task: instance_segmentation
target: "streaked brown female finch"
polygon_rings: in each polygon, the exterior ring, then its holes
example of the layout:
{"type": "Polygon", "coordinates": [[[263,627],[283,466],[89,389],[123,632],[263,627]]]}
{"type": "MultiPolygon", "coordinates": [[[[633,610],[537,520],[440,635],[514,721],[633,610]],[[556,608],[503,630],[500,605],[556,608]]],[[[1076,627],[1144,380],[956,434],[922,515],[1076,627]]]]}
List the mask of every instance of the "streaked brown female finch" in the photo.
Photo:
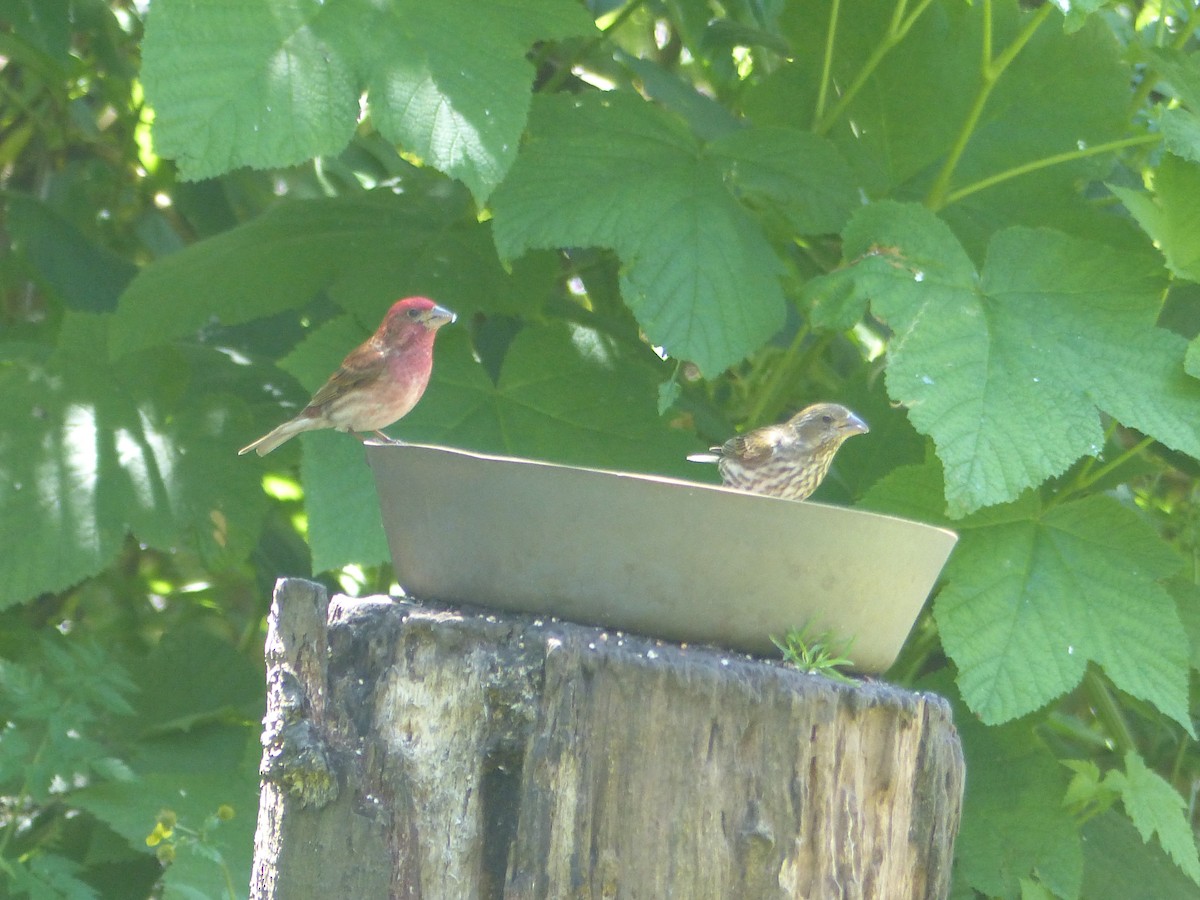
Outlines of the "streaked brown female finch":
{"type": "Polygon", "coordinates": [[[807,407],[784,423],[762,427],[730,439],[710,453],[688,456],[694,462],[717,462],[724,486],[786,499],[803,500],[810,496],[822,482],[838,449],[848,437],[869,432],[866,422],[844,406],[828,403],[819,403],[807,407]]]}
{"type": "Polygon", "coordinates": [[[414,407],[424,393],[431,374],[433,345],[438,328],[457,319],[455,314],[424,297],[409,297],[395,302],[374,334],[345,358],[340,367],[316,393],[299,414],[239,451],[239,455],[255,450],[261,457],[300,432],[328,428],[353,434],[362,441],[365,433],[373,433],[387,442],[392,440],[380,430],[400,419],[414,407]]]}

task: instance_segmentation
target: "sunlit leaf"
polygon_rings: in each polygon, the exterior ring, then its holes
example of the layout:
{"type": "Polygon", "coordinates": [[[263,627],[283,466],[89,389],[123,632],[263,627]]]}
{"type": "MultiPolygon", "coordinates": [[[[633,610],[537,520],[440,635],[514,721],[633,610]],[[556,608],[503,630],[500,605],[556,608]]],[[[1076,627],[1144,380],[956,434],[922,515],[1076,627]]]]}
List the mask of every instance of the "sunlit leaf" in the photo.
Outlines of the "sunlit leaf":
{"type": "Polygon", "coordinates": [[[1158,581],[1177,570],[1181,561],[1136,515],[1109,498],[1094,496],[1041,511],[1029,500],[987,512],[991,519],[965,531],[946,571],[947,583],[933,607],[946,651],[959,667],[958,684],[967,703],[987,723],[1001,723],[1031,712],[1078,685],[1090,660],[1100,664],[1116,685],[1133,696],[1148,700],[1191,732],[1187,700],[1188,645],[1173,601],[1158,581]]]}
{"type": "Polygon", "coordinates": [[[842,326],[860,316],[865,303],[894,330],[888,346],[887,387],[892,398],[906,406],[915,428],[933,438],[945,469],[947,507],[956,517],[993,503],[1013,500],[1023,491],[1065,471],[1081,455],[1098,453],[1102,444],[1100,410],[1178,450],[1200,458],[1200,384],[1184,374],[1185,340],[1155,325],[1164,285],[1161,270],[1150,260],[1054,232],[1014,228],[996,234],[979,274],[949,229],[926,209],[909,205],[876,203],[858,213],[845,231],[846,268],[827,279],[815,311],[820,319],[842,326]]]}
{"type": "Polygon", "coordinates": [[[463,195],[453,190],[442,198],[380,191],[350,197],[281,203],[247,224],[195,244],[142,270],[122,297],[114,325],[114,353],[118,355],[194,333],[214,319],[228,326],[303,307],[323,290],[373,329],[394,300],[413,294],[426,294],[466,317],[479,310],[492,314],[536,311],[555,273],[550,267],[533,265],[516,273],[505,272],[496,258],[489,228],[470,215],[463,195]]]}
{"type": "Polygon", "coordinates": [[[189,413],[177,414],[181,395],[186,396],[188,370],[179,357],[139,356],[119,368],[106,363],[106,319],[77,313],[66,317],[57,352],[45,365],[0,369],[0,398],[7,426],[0,434],[0,540],[8,551],[0,556],[0,606],[27,600],[41,592],[64,589],[107,566],[130,531],[147,543],[167,550],[186,542],[216,565],[244,557],[254,542],[266,504],[253,471],[230,469],[224,456],[232,451],[225,429],[237,416],[230,399],[209,395],[191,396],[189,413]]]}
{"type": "Polygon", "coordinates": [[[783,324],[783,297],[778,279],[783,266],[767,242],[761,227],[731,194],[725,182],[726,161],[706,151],[679,121],[652,105],[628,96],[588,96],[577,99],[558,97],[540,98],[531,115],[530,136],[510,175],[495,196],[495,237],[501,255],[512,259],[530,248],[600,246],[614,249],[623,260],[622,295],[650,340],[678,358],[693,360],[705,373],[716,374],[758,347],[783,324]],[[608,135],[603,143],[596,140],[598,132],[608,135]]]}
{"type": "Polygon", "coordinates": [[[154,135],[159,154],[176,159],[188,179],[211,177],[242,166],[282,167],[341,150],[350,139],[359,116],[359,94],[366,90],[371,117],[384,135],[439,169],[463,181],[480,200],[486,197],[512,164],[528,110],[533,68],[525,57],[534,41],[583,34],[594,27],[580,6],[550,0],[516,0],[482,7],[467,0],[447,0],[435,6],[408,0],[382,5],[365,0],[343,0],[337,3],[301,3],[294,0],[209,0],[201,5],[180,0],[158,0],[149,19],[143,55],[147,95],[156,112],[154,135]]]}

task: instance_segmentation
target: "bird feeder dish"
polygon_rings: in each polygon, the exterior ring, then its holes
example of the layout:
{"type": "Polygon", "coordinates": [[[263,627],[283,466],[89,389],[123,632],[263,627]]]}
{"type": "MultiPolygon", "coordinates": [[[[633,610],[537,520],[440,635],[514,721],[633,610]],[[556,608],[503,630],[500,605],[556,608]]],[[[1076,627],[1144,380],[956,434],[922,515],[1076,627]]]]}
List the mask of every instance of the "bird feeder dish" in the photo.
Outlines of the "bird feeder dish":
{"type": "Polygon", "coordinates": [[[366,450],[380,497],[382,516],[398,581],[412,597],[552,616],[681,642],[706,643],[758,655],[777,655],[770,638],[807,624],[815,635],[828,631],[835,640],[855,639],[847,654],[860,672],[882,672],[893,663],[958,537],[953,532],[913,521],[847,508],[754,495],[729,488],[671,478],[583,468],[413,444],[369,444],[366,450]]]}

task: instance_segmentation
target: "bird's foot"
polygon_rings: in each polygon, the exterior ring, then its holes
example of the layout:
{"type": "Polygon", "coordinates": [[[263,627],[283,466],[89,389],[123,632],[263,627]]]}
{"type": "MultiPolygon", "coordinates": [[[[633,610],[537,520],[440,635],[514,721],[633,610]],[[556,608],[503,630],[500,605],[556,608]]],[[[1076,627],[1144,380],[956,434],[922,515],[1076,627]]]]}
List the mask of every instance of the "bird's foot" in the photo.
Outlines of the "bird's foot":
{"type": "Polygon", "coordinates": [[[393,438],[379,430],[377,430],[372,433],[385,443],[392,445],[403,445],[405,442],[401,440],[393,438]]]}

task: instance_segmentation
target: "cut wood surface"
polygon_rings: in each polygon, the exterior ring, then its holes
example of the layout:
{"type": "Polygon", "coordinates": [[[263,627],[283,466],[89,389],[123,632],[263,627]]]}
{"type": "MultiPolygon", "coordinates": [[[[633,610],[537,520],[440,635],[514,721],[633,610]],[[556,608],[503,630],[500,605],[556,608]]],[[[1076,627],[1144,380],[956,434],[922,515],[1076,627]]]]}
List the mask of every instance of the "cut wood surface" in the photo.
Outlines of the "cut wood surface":
{"type": "Polygon", "coordinates": [[[945,898],[965,776],[961,750],[945,700],[875,682],[846,685],[714,648],[681,646],[561,621],[380,597],[328,599],[323,587],[286,579],[277,585],[267,644],[268,690],[262,789],[251,896],[263,900],[410,898],[689,898],[945,898]]]}

